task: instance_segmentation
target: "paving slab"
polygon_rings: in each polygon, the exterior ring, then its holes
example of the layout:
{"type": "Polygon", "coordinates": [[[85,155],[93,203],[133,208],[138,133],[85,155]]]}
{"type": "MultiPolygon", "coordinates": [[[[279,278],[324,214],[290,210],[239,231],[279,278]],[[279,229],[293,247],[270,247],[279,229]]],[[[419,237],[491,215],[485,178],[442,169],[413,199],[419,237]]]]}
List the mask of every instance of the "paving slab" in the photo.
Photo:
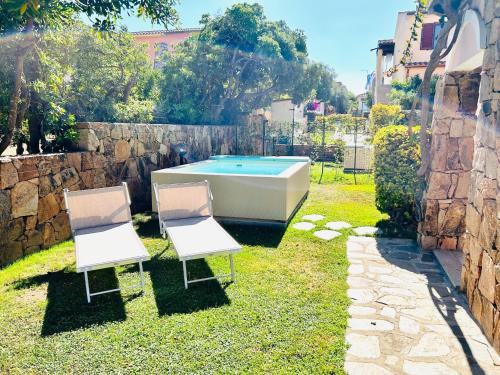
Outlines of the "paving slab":
{"type": "Polygon", "coordinates": [[[465,300],[445,276],[435,257],[418,252],[416,243],[412,240],[359,236],[349,236],[347,243],[347,257],[351,263],[347,280],[349,287],[348,294],[352,303],[349,309],[350,317],[346,334],[346,340],[350,346],[346,355],[345,369],[348,374],[358,375],[373,374],[449,374],[453,375],[472,374],[500,374],[500,358],[473,319],[465,300]]]}
{"type": "Polygon", "coordinates": [[[309,222],[300,222],[293,224],[292,228],[299,230],[308,231],[314,228],[315,228],[315,224],[313,224],[309,222]]]}
{"type": "Polygon", "coordinates": [[[315,214],[310,214],[302,217],[303,220],[311,221],[314,222],[322,220],[325,218],[323,215],[315,214]]]}
{"type": "Polygon", "coordinates": [[[319,231],[315,231],[313,234],[314,236],[324,240],[328,241],[341,235],[342,234],[336,231],[328,230],[321,230],[319,231]]]}
{"type": "Polygon", "coordinates": [[[335,230],[347,229],[352,227],[352,225],[346,222],[342,221],[337,221],[335,222],[329,222],[325,224],[325,225],[328,229],[335,230]]]}
{"type": "Polygon", "coordinates": [[[353,229],[356,234],[360,236],[373,235],[377,234],[381,234],[382,232],[379,228],[375,227],[366,226],[364,227],[358,227],[353,229]]]}

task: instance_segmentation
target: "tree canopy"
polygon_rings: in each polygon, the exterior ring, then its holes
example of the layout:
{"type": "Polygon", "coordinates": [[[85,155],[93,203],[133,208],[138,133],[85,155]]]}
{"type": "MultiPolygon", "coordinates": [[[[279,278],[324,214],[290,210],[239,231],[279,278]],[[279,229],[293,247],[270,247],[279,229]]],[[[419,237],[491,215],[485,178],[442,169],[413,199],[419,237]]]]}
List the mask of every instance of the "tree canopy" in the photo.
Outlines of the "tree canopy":
{"type": "MultiPolygon", "coordinates": [[[[153,22],[167,26],[176,22],[177,16],[174,7],[176,0],[90,0],[74,1],[66,0],[62,1],[50,0],[5,0],[0,3],[0,32],[2,52],[2,73],[5,77],[3,90],[6,95],[0,101],[0,155],[9,146],[16,131],[20,133],[26,121],[30,121],[29,132],[32,136],[31,152],[39,152],[38,145],[40,137],[40,126],[42,122],[39,118],[35,121],[29,118],[25,118],[30,108],[31,98],[35,81],[39,79],[43,56],[38,53],[42,50],[38,46],[42,39],[42,32],[57,29],[72,24],[76,15],[84,15],[92,22],[94,29],[101,31],[114,30],[122,14],[134,12],[140,16],[148,18],[153,22]],[[27,61],[32,61],[34,68],[29,75],[25,70],[25,65],[27,61]]],[[[46,107],[41,113],[49,117],[46,107]]],[[[57,106],[57,103],[52,103],[49,107],[57,106]]],[[[71,116],[66,119],[71,122],[71,116]]],[[[65,76],[58,76],[62,80],[65,76]]]]}
{"type": "Polygon", "coordinates": [[[267,19],[260,4],[234,4],[221,15],[214,16],[204,15],[201,20],[202,30],[198,37],[189,40],[177,48],[174,56],[169,56],[164,66],[159,111],[166,121],[189,123],[231,123],[240,115],[268,105],[276,97],[290,97],[294,103],[302,103],[314,94],[325,101],[332,96],[334,72],[321,64],[311,63],[308,58],[306,37],[302,31],[291,29],[284,21],[271,21],[267,19]]]}

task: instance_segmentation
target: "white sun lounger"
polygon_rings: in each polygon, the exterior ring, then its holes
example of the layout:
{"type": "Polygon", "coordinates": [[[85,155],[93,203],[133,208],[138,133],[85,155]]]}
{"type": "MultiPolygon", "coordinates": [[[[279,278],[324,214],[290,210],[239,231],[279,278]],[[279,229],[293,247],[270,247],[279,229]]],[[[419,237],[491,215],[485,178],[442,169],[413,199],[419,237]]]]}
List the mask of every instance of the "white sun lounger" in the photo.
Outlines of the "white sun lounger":
{"type": "Polygon", "coordinates": [[[184,283],[186,290],[190,283],[222,278],[231,276],[231,281],[235,281],[233,254],[240,251],[241,247],[219,224],[213,217],[212,202],[212,196],[208,181],[203,182],[165,185],[154,184],[154,190],[156,197],[160,229],[161,234],[171,240],[178,257],[183,264],[184,283]],[[203,258],[215,255],[229,255],[231,275],[221,275],[199,279],[188,280],[186,262],[189,260],[203,258]]]}
{"type": "Polygon", "coordinates": [[[126,264],[139,263],[141,283],[129,287],[144,287],[144,282],[142,262],[149,260],[150,256],[133,228],[130,207],[130,199],[126,183],[121,186],[70,192],[66,188],[63,193],[75,244],[76,262],[76,271],[84,274],[87,300],[90,304],[92,296],[119,291],[120,289],[115,289],[91,293],[88,278],[88,272],[104,268],[109,268],[126,264]]]}

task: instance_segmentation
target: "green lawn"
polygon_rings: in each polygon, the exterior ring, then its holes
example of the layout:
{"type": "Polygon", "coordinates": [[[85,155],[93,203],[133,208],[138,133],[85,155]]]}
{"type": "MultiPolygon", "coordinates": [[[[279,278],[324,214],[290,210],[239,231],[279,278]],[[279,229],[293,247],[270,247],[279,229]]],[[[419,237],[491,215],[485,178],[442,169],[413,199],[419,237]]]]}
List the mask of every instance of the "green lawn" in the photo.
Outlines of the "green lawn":
{"type": "MultiPolygon", "coordinates": [[[[73,244],[69,241],[26,258],[0,271],[0,373],[204,373],[342,373],[345,346],[344,339],[349,301],[346,295],[347,262],[344,244],[351,230],[344,231],[342,236],[328,242],[317,239],[311,233],[297,231],[290,226],[285,230],[275,228],[231,225],[225,227],[245,248],[235,257],[237,284],[211,282],[198,284],[184,291],[181,263],[176,260],[171,249],[165,250],[165,243],[157,234],[157,222],[144,215],[136,215],[137,228],[153,258],[145,264],[146,290],[145,295],[134,294],[133,290],[95,297],[91,306],[86,303],[82,274],[75,274],[73,244]]],[[[312,183],[310,195],[292,222],[298,221],[303,214],[318,213],[326,216],[325,221],[344,220],[356,226],[373,225],[385,217],[374,208],[374,185],[322,184],[312,183]]],[[[91,273],[92,290],[136,283],[139,277],[136,265],[91,273]]],[[[194,277],[227,271],[227,258],[216,257],[187,264],[194,277]]],[[[318,170],[315,165],[313,179],[318,170]]]]}

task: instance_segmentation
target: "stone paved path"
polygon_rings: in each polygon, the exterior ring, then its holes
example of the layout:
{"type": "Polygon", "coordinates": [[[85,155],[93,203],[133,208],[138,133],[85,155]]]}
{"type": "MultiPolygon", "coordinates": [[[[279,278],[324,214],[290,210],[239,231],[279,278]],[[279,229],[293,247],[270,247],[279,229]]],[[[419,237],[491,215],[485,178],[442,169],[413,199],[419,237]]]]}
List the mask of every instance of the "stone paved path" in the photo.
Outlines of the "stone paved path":
{"type": "Polygon", "coordinates": [[[425,375],[442,374],[450,375],[463,374],[500,374],[500,358],[488,343],[477,324],[473,321],[463,296],[456,292],[444,275],[432,254],[422,254],[413,240],[350,236],[347,245],[347,253],[350,263],[348,280],[349,288],[348,293],[353,302],[349,309],[350,316],[346,339],[350,346],[346,356],[345,368],[348,374],[364,375],[409,374],[425,375]]]}

